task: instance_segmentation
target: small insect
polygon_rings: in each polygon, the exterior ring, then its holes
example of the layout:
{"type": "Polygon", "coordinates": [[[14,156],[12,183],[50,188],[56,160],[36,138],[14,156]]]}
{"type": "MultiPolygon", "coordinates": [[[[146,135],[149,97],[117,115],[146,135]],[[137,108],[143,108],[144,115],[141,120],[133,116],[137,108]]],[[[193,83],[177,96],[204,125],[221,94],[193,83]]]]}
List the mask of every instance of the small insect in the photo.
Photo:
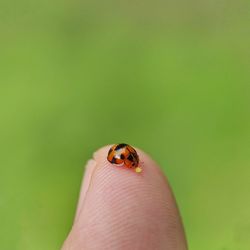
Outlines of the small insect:
{"type": "Polygon", "coordinates": [[[123,143],[119,144],[116,144],[110,148],[109,152],[108,153],[107,159],[110,163],[120,165],[124,165],[128,168],[132,168],[136,171],[135,172],[139,173],[143,170],[141,169],[143,168],[139,167],[139,157],[135,149],[131,146],[127,144],[123,143]]]}

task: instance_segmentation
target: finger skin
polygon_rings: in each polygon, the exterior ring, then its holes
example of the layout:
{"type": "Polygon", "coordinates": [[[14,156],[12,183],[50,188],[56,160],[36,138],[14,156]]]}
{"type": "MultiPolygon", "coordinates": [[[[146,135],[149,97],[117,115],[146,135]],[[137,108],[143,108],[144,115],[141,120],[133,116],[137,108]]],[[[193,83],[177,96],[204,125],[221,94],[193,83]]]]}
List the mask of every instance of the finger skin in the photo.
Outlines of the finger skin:
{"type": "Polygon", "coordinates": [[[71,231],[63,246],[62,250],[107,250],[126,250],[130,249],[137,250],[186,250],[187,248],[183,227],[176,204],[169,185],[165,177],[155,162],[149,156],[139,149],[136,149],[139,155],[143,170],[141,173],[136,173],[132,170],[109,163],[106,158],[110,146],[106,146],[98,151],[94,154],[94,159],[89,162],[87,170],[82,186],[75,220],[71,231]]]}

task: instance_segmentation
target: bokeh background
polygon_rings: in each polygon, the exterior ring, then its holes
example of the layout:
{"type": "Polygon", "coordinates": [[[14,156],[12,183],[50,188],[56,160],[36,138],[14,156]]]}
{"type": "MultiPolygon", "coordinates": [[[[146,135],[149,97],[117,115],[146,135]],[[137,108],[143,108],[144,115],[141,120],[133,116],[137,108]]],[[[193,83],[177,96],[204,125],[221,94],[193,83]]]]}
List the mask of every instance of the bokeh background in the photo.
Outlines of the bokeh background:
{"type": "Polygon", "coordinates": [[[160,1],[76,1],[55,1],[0,0],[0,196],[0,250],[52,250],[59,249],[71,226],[85,163],[96,149],[108,143],[125,142],[141,148],[152,155],[168,176],[174,190],[184,222],[190,249],[199,250],[241,250],[250,249],[250,32],[250,2],[245,0],[230,1],[222,0],[160,1]]]}

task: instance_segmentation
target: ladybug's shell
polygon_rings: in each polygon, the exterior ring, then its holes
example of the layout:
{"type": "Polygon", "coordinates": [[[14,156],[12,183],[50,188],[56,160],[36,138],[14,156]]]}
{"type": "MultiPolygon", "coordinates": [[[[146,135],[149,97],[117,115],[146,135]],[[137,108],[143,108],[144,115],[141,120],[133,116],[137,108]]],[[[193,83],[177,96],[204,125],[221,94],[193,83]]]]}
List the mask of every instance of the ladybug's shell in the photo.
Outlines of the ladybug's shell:
{"type": "Polygon", "coordinates": [[[139,158],[137,153],[135,149],[129,145],[127,144],[121,143],[123,144],[116,144],[109,149],[107,160],[113,164],[124,164],[126,167],[130,168],[134,168],[138,167],[139,163],[139,158]]]}

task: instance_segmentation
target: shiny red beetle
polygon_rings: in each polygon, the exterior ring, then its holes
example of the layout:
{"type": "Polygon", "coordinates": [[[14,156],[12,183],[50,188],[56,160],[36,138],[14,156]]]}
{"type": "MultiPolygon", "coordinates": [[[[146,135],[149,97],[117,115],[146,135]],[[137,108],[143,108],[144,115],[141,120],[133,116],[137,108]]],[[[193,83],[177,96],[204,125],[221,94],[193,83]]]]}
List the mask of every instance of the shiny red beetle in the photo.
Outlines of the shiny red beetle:
{"type": "Polygon", "coordinates": [[[138,173],[142,171],[141,167],[139,167],[139,157],[136,151],[133,147],[129,145],[124,143],[119,143],[121,144],[116,144],[111,147],[108,153],[107,159],[110,163],[120,165],[124,165],[128,168],[132,168],[138,173]]]}

